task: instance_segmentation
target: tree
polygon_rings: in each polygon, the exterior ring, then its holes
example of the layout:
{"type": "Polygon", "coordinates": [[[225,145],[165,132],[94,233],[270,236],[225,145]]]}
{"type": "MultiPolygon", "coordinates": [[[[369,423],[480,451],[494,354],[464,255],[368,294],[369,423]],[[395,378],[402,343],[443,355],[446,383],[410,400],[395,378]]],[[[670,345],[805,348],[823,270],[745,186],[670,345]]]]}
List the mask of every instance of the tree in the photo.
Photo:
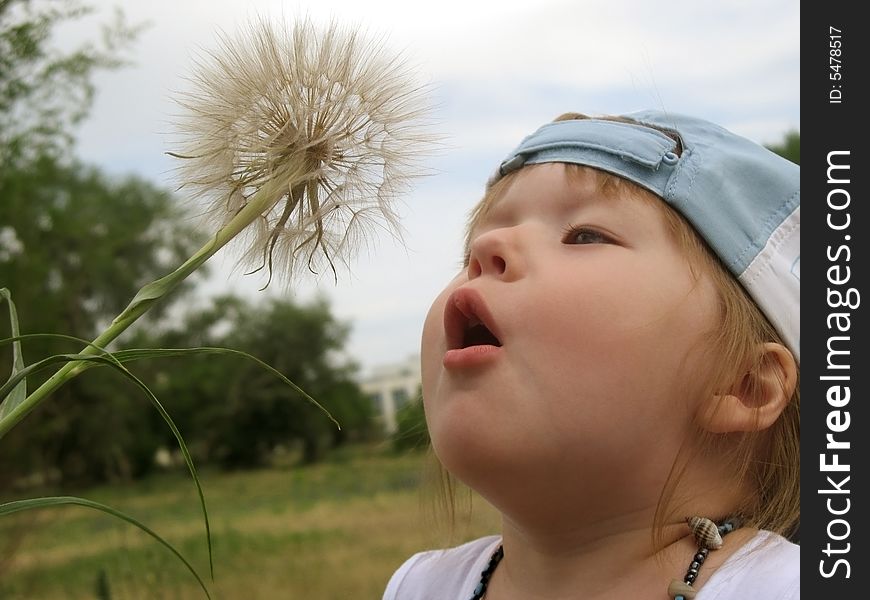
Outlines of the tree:
{"type": "Polygon", "coordinates": [[[349,333],[348,326],[335,320],[326,301],[321,299],[302,307],[287,301],[272,300],[253,310],[241,320],[228,345],[249,351],[276,368],[329,410],[342,426],[341,431],[316,407],[289,391],[285,384],[253,365],[246,365],[246,372],[239,374],[236,401],[241,414],[249,417],[247,425],[270,433],[265,440],[266,447],[296,439],[303,446],[303,461],[312,462],[320,458],[326,449],[344,441],[346,433],[359,431],[372,422],[369,403],[353,381],[355,364],[338,360],[349,333]]]}
{"type": "MultiPolygon", "coordinates": [[[[67,167],[45,156],[26,165],[0,172],[0,287],[9,287],[17,305],[22,333],[63,333],[91,339],[99,327],[122,309],[141,285],[164,274],[169,266],[183,260],[202,240],[189,225],[173,196],[137,178],[110,180],[96,170],[73,163],[67,167]]],[[[136,421],[151,409],[146,399],[108,372],[92,371],[62,387],[54,398],[2,440],[4,450],[0,455],[0,473],[10,477],[44,470],[53,465],[70,481],[94,481],[142,469],[141,460],[131,462],[130,452],[144,441],[136,438],[136,421]]],[[[28,363],[52,354],[77,351],[81,343],[26,339],[23,350],[28,363]]],[[[11,361],[9,346],[0,348],[0,375],[5,381],[11,361]]],[[[148,318],[157,319],[168,304],[156,307],[148,318]]],[[[9,336],[8,320],[2,319],[1,337],[9,336]]],[[[38,375],[27,381],[31,390],[41,383],[38,375]]],[[[184,294],[176,293],[171,299],[179,300],[184,294]]]]}
{"type": "MultiPolygon", "coordinates": [[[[182,217],[182,211],[169,194],[135,178],[111,180],[93,168],[80,165],[71,154],[75,125],[89,113],[94,93],[93,76],[97,70],[122,66],[124,49],[142,27],[127,27],[120,11],[95,39],[65,52],[56,47],[51,36],[58,26],[84,17],[92,10],[73,0],[0,0],[0,165],[0,287],[9,287],[18,309],[22,333],[62,333],[90,339],[106,321],[122,309],[141,285],[163,274],[202,242],[182,217]]],[[[151,410],[139,391],[134,392],[110,373],[93,371],[58,390],[55,397],[3,439],[0,455],[0,481],[54,469],[69,480],[86,482],[143,469],[147,438],[135,435],[135,423],[151,410]]],[[[26,339],[23,350],[28,363],[56,353],[78,351],[80,343],[26,339]]],[[[9,375],[11,348],[0,346],[0,378],[9,375]]],[[[0,318],[0,337],[9,336],[8,320],[0,318]]],[[[38,375],[28,377],[29,390],[41,383],[38,375]]],[[[150,312],[151,319],[160,317],[160,309],[150,312]]]]}
{"type": "Polygon", "coordinates": [[[116,68],[126,63],[120,55],[143,27],[126,25],[122,12],[117,11],[113,23],[103,26],[99,45],[89,41],[70,51],[61,52],[51,44],[51,34],[59,24],[76,20],[90,13],[90,9],[73,0],[47,2],[38,0],[0,0],[0,162],[5,169],[35,160],[42,156],[61,157],[69,150],[73,139],[73,127],[89,113],[94,95],[93,74],[97,69],[116,68]]]}
{"type": "Polygon", "coordinates": [[[286,300],[269,300],[254,304],[232,297],[217,298],[208,310],[191,313],[180,327],[149,340],[139,339],[136,344],[166,347],[208,345],[228,347],[248,352],[275,368],[325,407],[341,424],[340,431],[322,411],[274,375],[255,363],[234,356],[194,357],[178,361],[156,361],[142,368],[150,369],[148,379],[161,382],[157,389],[199,458],[217,462],[226,467],[237,468],[261,465],[267,462],[276,448],[300,444],[305,462],[317,461],[329,448],[373,432],[371,408],[353,378],[356,366],[340,356],[349,331],[347,326],[335,320],[323,299],[302,306],[286,300]]]}
{"type": "Polygon", "coordinates": [[[800,164],[800,135],[799,131],[793,130],[786,133],[783,140],[780,144],[768,145],[767,148],[798,165],[800,164]]]}

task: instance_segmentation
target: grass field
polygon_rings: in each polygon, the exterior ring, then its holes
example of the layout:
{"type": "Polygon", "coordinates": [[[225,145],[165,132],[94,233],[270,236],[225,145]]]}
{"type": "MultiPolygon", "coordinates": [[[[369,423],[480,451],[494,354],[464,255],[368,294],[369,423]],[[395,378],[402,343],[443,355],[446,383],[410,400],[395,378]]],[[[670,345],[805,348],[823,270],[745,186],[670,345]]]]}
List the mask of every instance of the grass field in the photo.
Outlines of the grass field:
{"type": "MultiPolygon", "coordinates": [[[[213,598],[226,600],[293,599],[319,600],[380,599],[389,576],[407,557],[419,550],[459,542],[496,531],[499,522],[493,510],[477,498],[472,513],[458,519],[453,534],[435,518],[427,492],[421,490],[425,457],[421,454],[395,455],[378,448],[357,448],[334,455],[328,462],[309,467],[233,473],[205,472],[201,474],[212,526],[216,582],[207,584],[213,598]]],[[[19,513],[0,519],[0,599],[181,600],[206,598],[193,577],[170,552],[134,527],[102,513],[80,507],[63,507],[19,513]]],[[[189,477],[168,473],[129,485],[97,488],[76,494],[109,505],[132,515],[174,544],[207,581],[208,563],[204,531],[195,489],[189,477]]]]}

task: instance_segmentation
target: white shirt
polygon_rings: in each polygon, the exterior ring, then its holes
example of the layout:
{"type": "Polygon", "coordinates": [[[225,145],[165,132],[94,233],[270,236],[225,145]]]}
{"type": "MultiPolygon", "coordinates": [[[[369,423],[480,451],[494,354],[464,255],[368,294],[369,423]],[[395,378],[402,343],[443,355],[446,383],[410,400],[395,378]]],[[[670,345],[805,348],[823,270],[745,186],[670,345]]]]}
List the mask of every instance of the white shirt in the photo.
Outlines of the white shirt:
{"type": "MultiPolygon", "coordinates": [[[[761,531],[724,562],[698,591],[696,600],[794,600],[800,599],[800,547],[773,532],[761,531]]],[[[501,542],[500,536],[488,536],[451,549],[421,552],[408,559],[392,576],[384,593],[383,600],[469,600],[491,556],[501,542]]],[[[669,581],[665,581],[661,585],[664,598],[669,581]]],[[[674,578],[680,578],[684,573],[677,573],[674,578]]]]}

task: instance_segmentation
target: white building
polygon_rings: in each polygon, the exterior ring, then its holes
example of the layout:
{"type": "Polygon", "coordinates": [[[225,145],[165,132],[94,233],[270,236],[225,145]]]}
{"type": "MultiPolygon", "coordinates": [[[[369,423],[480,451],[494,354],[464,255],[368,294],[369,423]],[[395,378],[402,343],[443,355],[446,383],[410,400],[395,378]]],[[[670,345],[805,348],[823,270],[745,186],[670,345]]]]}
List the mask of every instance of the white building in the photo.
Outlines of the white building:
{"type": "Polygon", "coordinates": [[[363,391],[371,400],[375,407],[379,419],[386,433],[391,434],[397,430],[396,413],[401,407],[411,402],[419,401],[421,380],[420,361],[419,355],[412,355],[402,362],[374,367],[367,376],[360,382],[360,386],[363,391]]]}

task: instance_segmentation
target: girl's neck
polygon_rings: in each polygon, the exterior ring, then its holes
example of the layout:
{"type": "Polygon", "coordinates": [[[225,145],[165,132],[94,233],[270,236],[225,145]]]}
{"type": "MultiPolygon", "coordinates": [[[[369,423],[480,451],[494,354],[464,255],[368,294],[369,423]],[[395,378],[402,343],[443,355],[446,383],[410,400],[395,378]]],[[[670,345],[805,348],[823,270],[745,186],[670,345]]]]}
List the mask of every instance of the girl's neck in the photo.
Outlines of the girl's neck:
{"type": "MultiPolygon", "coordinates": [[[[634,526],[630,521],[602,523],[599,528],[565,529],[557,533],[535,532],[519,526],[505,518],[503,535],[504,557],[492,577],[486,596],[487,600],[542,599],[552,600],[622,598],[659,600],[667,598],[667,588],[671,579],[681,579],[698,548],[685,522],[665,526],[658,549],[653,549],[653,535],[650,528],[634,526]]],[[[720,564],[752,537],[755,531],[746,529],[729,534],[723,548],[711,553],[700,572],[695,587],[699,589],[720,564]]]]}
{"type": "MultiPolygon", "coordinates": [[[[684,519],[695,515],[717,520],[731,515],[752,493],[748,487],[727,479],[727,470],[715,456],[705,460],[698,459],[682,475],[668,502],[672,510],[679,510],[658,533],[652,529],[662,489],[657,479],[618,477],[607,482],[613,484],[611,494],[604,494],[604,483],[594,482],[582,490],[575,486],[552,486],[527,492],[523,487],[506,485],[489,490],[488,500],[503,514],[503,556],[490,581],[485,600],[555,600],[631,598],[635,600],[666,600],[668,586],[672,579],[682,580],[699,547],[684,519]]],[[[695,587],[701,589],[704,583],[730,555],[752,537],[754,530],[743,528],[728,535],[723,547],[710,553],[699,572],[695,587]]]]}

